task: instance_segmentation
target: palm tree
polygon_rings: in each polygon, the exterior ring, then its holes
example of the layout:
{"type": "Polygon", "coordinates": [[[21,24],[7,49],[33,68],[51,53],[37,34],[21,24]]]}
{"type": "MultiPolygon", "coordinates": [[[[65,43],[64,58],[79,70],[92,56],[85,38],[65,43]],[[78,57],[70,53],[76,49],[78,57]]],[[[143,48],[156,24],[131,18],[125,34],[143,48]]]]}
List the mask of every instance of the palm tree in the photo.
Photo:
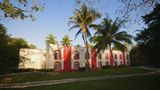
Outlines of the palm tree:
{"type": "Polygon", "coordinates": [[[74,15],[69,18],[69,25],[70,23],[75,24],[68,30],[71,30],[75,28],[78,28],[79,29],[75,36],[75,39],[81,32],[83,40],[85,45],[87,54],[88,54],[87,56],[88,58],[86,60],[86,70],[87,72],[89,68],[89,64],[88,59],[89,59],[88,46],[88,42],[87,38],[91,36],[89,29],[91,27],[93,27],[97,25],[93,24],[93,20],[94,22],[98,17],[99,19],[101,15],[93,9],[89,8],[88,8],[84,3],[80,9],[75,9],[74,14],[74,15]]]}
{"type": "Polygon", "coordinates": [[[58,44],[58,41],[56,41],[56,37],[51,34],[49,34],[46,38],[46,40],[45,41],[47,46],[50,44],[58,44]]]}
{"type": "Polygon", "coordinates": [[[72,39],[71,41],[68,35],[65,35],[61,42],[63,44],[61,45],[67,46],[71,45],[72,39]]]}
{"type": "MultiPolygon", "coordinates": [[[[120,27],[122,26],[123,22],[124,21],[118,21],[118,19],[116,19],[113,23],[112,20],[105,18],[104,18],[102,23],[99,26],[96,32],[94,37],[91,38],[93,39],[91,39],[95,45],[94,47],[96,48],[96,52],[99,53],[101,51],[107,49],[105,48],[109,48],[112,58],[111,60],[114,62],[113,54],[112,51],[112,47],[115,47],[123,51],[127,49],[125,45],[123,44],[124,42],[130,44],[132,44],[132,40],[131,42],[132,36],[130,35],[125,31],[120,31],[120,27]]],[[[112,65],[113,65],[112,61],[111,64],[112,65]]]]}

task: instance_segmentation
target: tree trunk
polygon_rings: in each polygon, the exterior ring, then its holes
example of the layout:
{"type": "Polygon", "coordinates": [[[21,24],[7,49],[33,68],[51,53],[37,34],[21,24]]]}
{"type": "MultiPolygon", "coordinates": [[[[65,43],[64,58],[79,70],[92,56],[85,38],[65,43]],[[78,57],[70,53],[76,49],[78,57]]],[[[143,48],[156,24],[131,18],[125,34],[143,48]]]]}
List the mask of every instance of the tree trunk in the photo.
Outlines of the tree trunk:
{"type": "Polygon", "coordinates": [[[111,54],[112,60],[112,67],[114,63],[113,51],[112,53],[111,45],[109,45],[109,49],[111,54]]]}
{"type": "Polygon", "coordinates": [[[84,40],[85,48],[86,46],[86,51],[87,55],[86,53],[87,56],[86,57],[85,70],[85,71],[89,71],[89,53],[88,44],[87,37],[86,33],[83,33],[84,40]]]}

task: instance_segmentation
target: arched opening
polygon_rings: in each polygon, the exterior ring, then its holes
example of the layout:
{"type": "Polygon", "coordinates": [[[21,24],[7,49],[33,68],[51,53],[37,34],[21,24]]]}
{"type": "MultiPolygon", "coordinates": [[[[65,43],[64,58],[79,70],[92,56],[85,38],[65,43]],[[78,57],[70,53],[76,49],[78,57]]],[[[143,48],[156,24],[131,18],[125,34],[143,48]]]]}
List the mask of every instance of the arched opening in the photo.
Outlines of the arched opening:
{"type": "Polygon", "coordinates": [[[114,54],[114,58],[117,59],[117,54],[114,54]]]}
{"type": "Polygon", "coordinates": [[[61,69],[61,63],[59,62],[55,62],[54,67],[55,72],[56,71],[60,71],[61,69]]]}
{"type": "Polygon", "coordinates": [[[79,60],[80,56],[79,52],[77,50],[74,55],[74,60],[79,60]]]}
{"type": "Polygon", "coordinates": [[[54,53],[54,59],[56,60],[60,60],[61,58],[61,51],[59,50],[55,50],[54,53]]]}
{"type": "Polygon", "coordinates": [[[79,70],[80,67],[79,62],[74,62],[74,70],[79,70]]]}
{"type": "Polygon", "coordinates": [[[100,60],[98,63],[98,67],[101,68],[102,68],[102,62],[100,60]]]}

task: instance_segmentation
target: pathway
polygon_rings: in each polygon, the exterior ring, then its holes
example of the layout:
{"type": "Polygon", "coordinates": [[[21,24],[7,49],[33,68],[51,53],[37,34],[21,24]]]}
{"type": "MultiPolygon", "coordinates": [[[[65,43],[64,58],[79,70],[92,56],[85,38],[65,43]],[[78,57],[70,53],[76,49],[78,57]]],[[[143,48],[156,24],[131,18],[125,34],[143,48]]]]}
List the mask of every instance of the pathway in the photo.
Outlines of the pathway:
{"type": "Polygon", "coordinates": [[[29,82],[19,83],[5,84],[0,84],[0,88],[23,88],[36,86],[49,85],[60,84],[72,82],[83,81],[97,80],[101,80],[111,78],[118,78],[129,77],[138,76],[151,75],[156,74],[160,74],[160,70],[156,70],[156,71],[145,73],[130,74],[120,75],[110,75],[99,77],[94,77],[80,78],[63,79],[59,80],[55,80],[41,81],[29,82]]]}

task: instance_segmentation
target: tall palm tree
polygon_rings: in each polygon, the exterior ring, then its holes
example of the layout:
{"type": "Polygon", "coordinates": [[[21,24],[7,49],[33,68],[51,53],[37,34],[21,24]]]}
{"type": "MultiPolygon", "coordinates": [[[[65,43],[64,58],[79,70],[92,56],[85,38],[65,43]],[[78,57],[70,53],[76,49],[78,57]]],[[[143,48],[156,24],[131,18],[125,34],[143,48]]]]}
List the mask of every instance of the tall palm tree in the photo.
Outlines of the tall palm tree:
{"type": "Polygon", "coordinates": [[[45,41],[47,46],[50,44],[58,44],[58,40],[57,42],[56,37],[51,34],[49,34],[46,38],[46,40],[45,41]]]}
{"type": "Polygon", "coordinates": [[[70,23],[75,24],[68,30],[71,30],[75,28],[78,28],[79,29],[75,36],[75,39],[81,32],[83,40],[85,45],[87,54],[88,54],[87,56],[88,58],[86,60],[86,71],[88,71],[89,67],[89,63],[88,61],[89,57],[88,46],[88,42],[87,38],[91,36],[91,34],[89,30],[90,27],[93,27],[97,25],[93,24],[93,20],[94,22],[98,17],[99,19],[101,15],[93,9],[89,8],[88,8],[84,3],[80,9],[75,9],[74,14],[74,15],[69,18],[69,25],[70,23]]]}
{"type": "Polygon", "coordinates": [[[70,39],[68,35],[65,35],[62,39],[61,43],[63,44],[61,45],[67,46],[71,45],[72,40],[70,39]]]}
{"type": "MultiPolygon", "coordinates": [[[[91,40],[95,43],[95,46],[94,47],[96,48],[96,52],[99,53],[101,51],[107,49],[105,48],[109,48],[112,58],[113,63],[114,61],[112,49],[112,47],[115,47],[123,51],[127,49],[125,45],[123,44],[125,43],[132,44],[132,40],[131,42],[132,36],[130,35],[125,31],[120,31],[120,29],[121,25],[122,27],[123,21],[119,21],[117,18],[113,23],[112,20],[108,19],[109,18],[104,18],[102,22],[99,26],[96,32],[94,38],[93,36],[91,40]]],[[[113,65],[112,61],[111,64],[112,65],[113,65]]]]}

